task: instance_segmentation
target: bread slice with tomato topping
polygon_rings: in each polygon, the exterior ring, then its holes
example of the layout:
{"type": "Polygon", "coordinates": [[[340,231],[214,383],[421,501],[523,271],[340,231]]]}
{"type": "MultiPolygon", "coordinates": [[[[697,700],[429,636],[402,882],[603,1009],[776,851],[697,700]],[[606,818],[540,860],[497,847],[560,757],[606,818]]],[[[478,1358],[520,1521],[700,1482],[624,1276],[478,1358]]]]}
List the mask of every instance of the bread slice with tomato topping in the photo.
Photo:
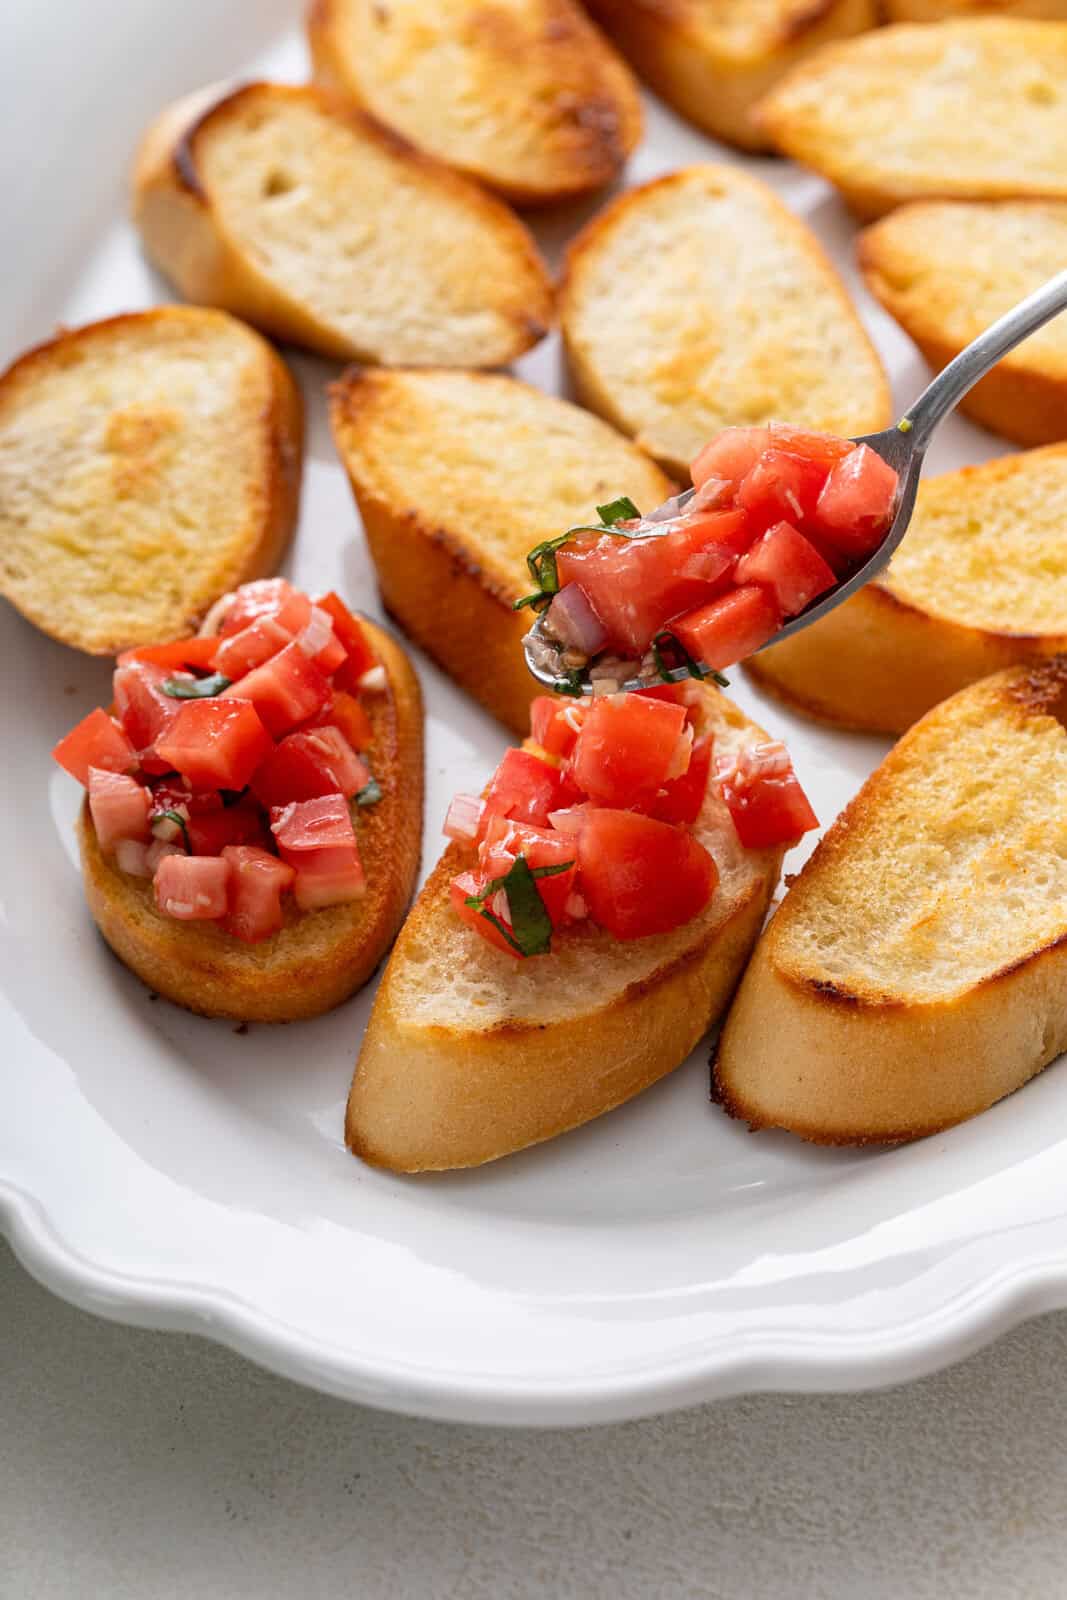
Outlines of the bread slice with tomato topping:
{"type": "Polygon", "coordinates": [[[768,186],[733,167],[706,164],[689,167],[625,193],[599,213],[570,246],[560,298],[561,325],[568,362],[580,400],[633,439],[679,480],[706,441],[723,427],[780,421],[805,429],[852,437],[875,431],[891,422],[891,397],[884,369],[840,279],[808,226],[786,208],[768,186]]]}
{"type": "Polygon", "coordinates": [[[331,427],[364,523],[384,603],[406,632],[476,699],[515,732],[526,732],[532,684],[520,647],[531,618],[513,605],[533,587],[525,558],[534,546],[594,517],[596,505],[628,494],[642,510],[652,510],[672,493],[673,486],[656,465],[613,429],[577,406],[545,394],[510,376],[446,371],[350,369],[331,389],[331,427]]]}
{"type": "MultiPolygon", "coordinates": [[[[563,1133],[621,1104],[677,1067],[724,1011],[758,934],[780,871],[782,844],[750,849],[742,844],[720,778],[707,784],[695,821],[673,842],[678,876],[664,875],[648,857],[626,868],[627,844],[617,838],[621,819],[647,823],[655,850],[678,829],[624,810],[594,811],[596,872],[560,814],[535,842],[580,851],[578,880],[590,904],[557,906],[542,896],[556,927],[549,952],[524,958],[489,941],[503,924],[513,943],[531,931],[519,919],[520,902],[498,905],[494,894],[481,906],[497,923],[481,930],[470,920],[480,915],[463,890],[508,843],[451,843],[417,899],[385,970],[356,1067],[347,1110],[346,1139],[353,1152],[374,1165],[408,1172],[475,1166],[563,1133]],[[712,894],[693,915],[691,880],[711,856],[712,894]],[[685,914],[689,918],[664,933],[637,936],[638,929],[685,914]],[[613,854],[622,875],[613,888],[604,870],[613,854]],[[637,896],[635,883],[658,880],[637,896]],[[598,920],[567,921],[592,911],[598,920]]],[[[736,769],[745,754],[766,743],[766,736],[717,690],[701,686],[692,690],[697,736],[710,736],[717,772],[736,769]]],[[[561,787],[552,803],[563,803],[570,776],[554,767],[543,746],[536,764],[561,787]]],[[[505,762],[486,795],[485,808],[505,806],[498,787],[518,781],[505,762]]],[[[579,762],[575,776],[595,788],[589,772],[579,762]]],[[[563,870],[546,862],[531,874],[563,870]]],[[[553,721],[564,713],[545,700],[553,721]]]]}
{"type": "Polygon", "coordinates": [[[923,481],[908,534],[886,572],[820,621],[749,659],[745,668],[760,686],[816,720],[860,731],[900,733],[941,700],[982,677],[1016,663],[1040,660],[1067,650],[1067,560],[1063,532],[1067,514],[1067,443],[1000,458],[923,481]]]}
{"type": "Polygon", "coordinates": [[[613,179],[641,135],[640,97],[629,71],[575,0],[464,0],[443,6],[432,0],[387,7],[370,0],[312,0],[306,27],[317,81],[336,90],[415,145],[521,205],[562,200],[601,186],[613,179]]]}
{"type": "Polygon", "coordinates": [[[506,364],[541,339],[553,317],[552,286],[529,233],[505,204],[320,88],[257,82],[230,92],[215,87],[178,102],[163,112],[144,137],[134,170],[134,216],[151,259],[188,299],[235,312],[274,336],[342,360],[486,367],[506,364]]]}
{"type": "Polygon", "coordinates": [[[756,1128],[783,1128],[820,1144],[894,1142],[929,1135],[969,1118],[1018,1088],[1067,1047],[1067,814],[1058,799],[1067,783],[1067,658],[1015,668],[970,686],[930,712],[900,740],[823,839],[786,895],[754,954],[722,1032],[714,1070],[716,1093],[727,1110],[756,1128]]]}
{"type": "MultiPolygon", "coordinates": [[[[77,824],[84,888],[91,913],[110,947],[153,991],[197,1013],[240,1021],[285,1022],[316,1016],[345,1000],[369,979],[387,951],[411,899],[420,857],[423,771],[422,709],[419,685],[405,653],[387,631],[362,618],[362,625],[385,673],[385,685],[363,699],[370,726],[367,756],[382,796],[375,804],[353,808],[356,838],[367,886],[362,898],[302,911],[291,894],[285,897],[283,925],[275,934],[256,943],[243,942],[217,922],[180,920],[160,909],[152,880],[120,870],[115,855],[102,849],[87,798],[77,824]]],[[[207,855],[193,858],[210,865],[218,858],[207,855]]]]}
{"type": "Polygon", "coordinates": [[[752,107],[786,71],[830,41],[848,37],[874,26],[879,20],[878,0],[768,0],[758,5],[749,0],[670,0],[670,4],[649,0],[588,0],[589,8],[640,74],[671,106],[712,136],[751,150],[765,149],[768,138],[751,116],[752,107]]]}
{"type": "Polygon", "coordinates": [[[276,569],[295,524],[300,491],[303,433],[301,396],[286,366],[260,334],[223,312],[180,306],[163,306],[61,331],[19,358],[0,378],[0,591],[38,628],[71,647],[101,655],[190,632],[223,592],[276,569]]]}

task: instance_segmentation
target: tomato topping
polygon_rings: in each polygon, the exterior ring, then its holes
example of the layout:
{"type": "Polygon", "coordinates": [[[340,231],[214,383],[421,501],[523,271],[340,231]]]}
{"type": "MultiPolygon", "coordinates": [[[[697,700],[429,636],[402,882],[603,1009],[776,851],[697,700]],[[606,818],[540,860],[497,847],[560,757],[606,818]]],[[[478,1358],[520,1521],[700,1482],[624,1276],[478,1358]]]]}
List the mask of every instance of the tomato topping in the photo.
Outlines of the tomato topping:
{"type": "Polygon", "coordinates": [[[114,672],[113,689],[115,706],[125,731],[140,755],[141,763],[147,772],[159,774],[168,770],[167,762],[158,756],[155,746],[158,739],[164,736],[174,723],[182,702],[162,692],[161,685],[176,675],[175,670],[153,662],[130,660],[114,672]]]}
{"type": "Polygon", "coordinates": [[[251,780],[252,793],[266,808],[283,806],[292,801],[302,801],[334,793],[350,798],[369,783],[372,774],[336,726],[325,726],[288,735],[270,752],[251,780]]]}
{"type": "Polygon", "coordinates": [[[171,674],[178,671],[205,671],[211,668],[218,641],[212,637],[193,637],[162,644],[135,647],[120,653],[117,659],[117,666],[122,667],[134,662],[143,662],[167,668],[171,674]]]}
{"type": "Polygon", "coordinates": [[[302,650],[327,677],[333,676],[347,659],[347,653],[337,637],[329,615],[321,607],[311,607],[308,621],[296,637],[296,641],[302,650]]]}
{"type": "Polygon", "coordinates": [[[235,790],[244,788],[271,748],[271,739],[254,706],[246,700],[226,696],[178,702],[179,710],[171,726],[157,744],[158,755],[196,788],[217,788],[235,790]]]}
{"type": "Polygon", "coordinates": [[[276,577],[246,583],[237,590],[232,603],[226,610],[219,628],[219,637],[226,637],[239,632],[258,617],[265,615],[277,615],[296,592],[286,578],[276,577]]]}
{"type": "Polygon", "coordinates": [[[754,535],[760,534],[776,523],[787,521],[798,527],[805,527],[812,521],[827,476],[826,470],[819,462],[804,456],[772,448],[764,452],[739,486],[736,499],[737,506],[745,512],[754,535]]]}
{"type": "Polygon", "coordinates": [[[222,796],[218,789],[194,789],[185,781],[177,778],[158,782],[152,787],[152,813],[157,814],[183,806],[185,814],[192,816],[219,810],[224,806],[222,796]]]}
{"type": "Polygon", "coordinates": [[[120,840],[127,839],[146,844],[150,838],[149,813],[151,798],[147,789],[132,777],[93,766],[88,771],[89,808],[95,832],[101,849],[106,852],[112,851],[120,840]]]}
{"type": "Polygon", "coordinates": [[[330,616],[336,636],[346,653],[347,659],[337,672],[336,683],[339,688],[353,692],[358,689],[361,678],[378,663],[361,622],[354,616],[335,592],[331,591],[315,599],[315,604],[330,616]]]}
{"type": "Polygon", "coordinates": [[[752,654],[778,631],[782,619],[774,600],[765,588],[757,585],[748,585],[735,589],[701,609],[673,622],[670,629],[693,658],[718,671],[752,654]]]}
{"type": "Polygon", "coordinates": [[[544,826],[547,822],[549,813],[566,807],[579,797],[574,785],[561,769],[523,750],[509,749],[500,764],[486,794],[482,830],[482,836],[488,817],[494,815],[544,826]]]}
{"type": "Polygon", "coordinates": [[[818,826],[818,820],[794,772],[788,752],[779,741],[743,749],[734,766],[721,775],[722,792],[740,841],[746,848],[762,848],[795,842],[806,832],[818,826]]]}
{"type": "Polygon", "coordinates": [[[709,479],[721,479],[735,489],[770,443],[770,429],[757,427],[749,428],[736,427],[723,430],[703,447],[691,464],[691,476],[694,487],[699,490],[709,479]]]}
{"type": "Polygon", "coordinates": [[[348,804],[341,795],[332,794],[273,808],[270,814],[271,828],[282,855],[332,847],[342,847],[354,841],[355,836],[348,804]]]}
{"type": "Polygon", "coordinates": [[[276,808],[271,813],[271,825],[281,857],[295,868],[294,894],[299,908],[309,910],[357,899],[365,892],[366,882],[347,802],[341,795],[329,795],[276,808]]]}
{"type": "Polygon", "coordinates": [[[536,879],[536,886],[554,927],[561,927],[574,920],[568,913],[567,906],[574,892],[576,873],[576,846],[574,840],[561,833],[494,816],[489,822],[479,856],[484,883],[506,875],[515,859],[521,854],[533,873],[544,868],[568,867],[567,871],[558,871],[536,879]]]}
{"type": "Polygon", "coordinates": [[[688,921],[707,905],[719,877],[710,853],[686,830],[626,810],[592,809],[577,839],[581,893],[594,920],[621,941],[668,932],[688,921]]]}
{"type": "Polygon", "coordinates": [[[339,728],[353,749],[358,751],[367,748],[371,742],[373,730],[369,716],[360,702],[353,694],[339,689],[316,718],[311,719],[309,726],[320,726],[331,725],[339,728]]]}
{"type": "Polygon", "coordinates": [[[156,904],[163,913],[181,920],[213,920],[223,917],[227,912],[230,862],[221,857],[195,857],[169,853],[161,860],[156,870],[154,884],[156,904]]]}
{"type": "Polygon", "coordinates": [[[778,423],[772,423],[768,431],[770,447],[804,457],[817,463],[827,475],[837,462],[850,454],[855,447],[852,440],[829,434],[802,430],[778,423]]]}
{"type": "Polygon", "coordinates": [[[270,842],[270,835],[261,809],[247,800],[227,807],[190,815],[185,824],[185,830],[193,855],[219,855],[229,846],[258,846],[264,849],[270,842]]]}
{"type": "MultiPolygon", "coordinates": [[[[450,897],[452,906],[460,918],[495,949],[516,958],[521,958],[521,952],[511,945],[499,929],[476,909],[466,904],[466,898],[480,896],[485,888],[485,881],[483,876],[472,871],[465,871],[452,880],[450,887],[450,897]]],[[[505,914],[500,917],[503,922],[508,923],[509,918],[505,914]]],[[[501,904],[500,911],[506,913],[506,908],[501,904]]]]}
{"type": "Polygon", "coordinates": [[[274,616],[262,614],[238,632],[212,641],[214,652],[210,664],[214,670],[224,674],[233,682],[267,661],[292,641],[290,633],[280,625],[274,616]]]}
{"type": "Polygon", "coordinates": [[[226,931],[248,943],[260,942],[276,932],[283,926],[282,893],[292,886],[296,875],[293,868],[265,850],[247,845],[228,845],[222,849],[222,857],[230,866],[227,909],[223,924],[226,931]]]}
{"type": "Polygon", "coordinates": [[[836,585],[836,575],[812,543],[787,522],[780,522],[768,530],[739,561],[735,574],[738,585],[754,583],[765,585],[772,593],[778,608],[785,617],[797,615],[815,598],[836,585]]]}
{"type": "MultiPolygon", "coordinates": [[[[637,805],[652,797],[669,778],[686,722],[686,709],[676,704],[643,696],[620,695],[595,700],[586,715],[574,749],[572,770],[575,784],[598,805],[613,806],[637,805]]],[[[688,751],[682,757],[688,764],[688,751]]]]}
{"type": "Polygon", "coordinates": [[[303,852],[294,864],[297,870],[293,891],[298,908],[308,911],[345,903],[361,898],[366,892],[366,878],[354,837],[350,844],[303,852]]]}
{"type": "Polygon", "coordinates": [[[78,723],[52,750],[53,760],[88,788],[90,767],[124,774],[133,770],[139,765],[135,748],[121,725],[101,708],[96,708],[78,723]]]}
{"type": "Polygon", "coordinates": [[[710,773],[713,740],[709,734],[694,740],[688,770],[678,778],[668,781],[648,806],[650,814],[658,819],[675,824],[692,825],[700,815],[706,795],[710,773]]]}
{"type": "Polygon", "coordinates": [[[585,706],[572,700],[563,701],[551,696],[536,696],[531,705],[530,721],[532,740],[549,755],[563,759],[569,756],[574,746],[585,711],[585,706]]]}
{"type": "Polygon", "coordinates": [[[880,542],[891,523],[897,495],[898,475],[876,452],[864,444],[852,450],[830,473],[818,502],[817,512],[819,528],[827,540],[846,555],[856,559],[869,555],[880,542]]]}
{"type": "Polygon", "coordinates": [[[240,678],[226,693],[233,698],[251,701],[267,729],[277,738],[318,713],[329,701],[331,693],[329,681],[308,658],[296,643],[291,643],[265,663],[240,678]]]}

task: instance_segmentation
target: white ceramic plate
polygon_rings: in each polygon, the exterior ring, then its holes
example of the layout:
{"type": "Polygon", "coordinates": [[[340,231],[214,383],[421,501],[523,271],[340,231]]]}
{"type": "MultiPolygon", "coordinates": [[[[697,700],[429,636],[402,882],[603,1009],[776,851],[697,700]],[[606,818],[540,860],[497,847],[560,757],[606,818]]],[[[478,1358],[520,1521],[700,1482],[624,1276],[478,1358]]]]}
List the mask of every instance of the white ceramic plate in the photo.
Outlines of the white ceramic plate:
{"type": "MultiPolygon", "coordinates": [[[[1063,1173],[1067,1086],[1061,1066],[955,1133],[887,1154],[818,1151],[782,1136],[751,1136],[707,1103],[707,1050],[635,1103],[555,1143],[470,1174],[402,1180],[364,1168],[342,1148],[342,1107],[370,993],[315,1023],[238,1033],[155,1001],[104,949],[83,906],[70,831],[79,794],[48,760],[52,741],[107,693],[108,669],[50,643],[8,609],[0,617],[0,673],[5,684],[0,962],[6,996],[0,1020],[6,1110],[0,1126],[0,1217],[25,1265],[61,1295],[115,1318],[206,1333],[295,1378],[364,1402],[441,1417],[539,1423],[614,1419],[751,1388],[848,1388],[912,1375],[965,1352],[1024,1314],[1067,1300],[1063,1173]]],[[[180,6],[112,0],[22,0],[5,10],[0,101],[6,108],[4,361],[59,321],[78,321],[167,298],[144,264],[124,214],[124,173],[138,128],[163,99],[228,73],[304,74],[295,3],[187,0],[180,6]]],[[[328,437],[321,398],[327,365],[297,359],[311,411],[304,512],[290,567],[301,584],[338,587],[373,610],[377,597],[357,518],[328,437]]],[[[427,865],[436,857],[443,809],[453,789],[476,787],[504,746],[499,729],[420,659],[428,706],[427,865]]],[[[882,753],[880,741],[825,734],[761,701],[738,672],[737,698],[788,742],[821,817],[831,819],[882,753]]],[[[849,222],[825,185],[781,163],[753,163],[815,227],[852,279],[849,222]]],[[[630,170],[631,182],[722,152],[653,105],[647,138],[630,170]]],[[[921,367],[900,334],[864,299],[902,402],[924,381],[921,367]]],[[[935,467],[996,454],[997,442],[960,422],[944,432],[935,467]]],[[[550,341],[522,364],[527,378],[558,389],[558,346],[550,341]]],[[[550,253],[586,213],[575,208],[540,229],[550,253]]]]}

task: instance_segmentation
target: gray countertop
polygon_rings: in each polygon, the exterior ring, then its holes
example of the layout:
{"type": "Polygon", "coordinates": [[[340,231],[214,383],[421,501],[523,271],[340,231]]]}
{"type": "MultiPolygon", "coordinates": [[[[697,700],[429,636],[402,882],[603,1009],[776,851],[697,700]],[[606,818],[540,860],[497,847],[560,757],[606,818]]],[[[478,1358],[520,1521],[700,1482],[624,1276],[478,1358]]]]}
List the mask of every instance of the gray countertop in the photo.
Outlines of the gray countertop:
{"type": "Polygon", "coordinates": [[[200,1340],[108,1325],[60,1303],[35,1284],[0,1244],[0,1597],[4,1600],[325,1600],[357,1594],[361,1600],[468,1600],[727,1597],[731,1600],[898,1600],[1061,1597],[1067,1592],[1067,1313],[1035,1320],[956,1368],[906,1387],[856,1396],[752,1397],[642,1422],[581,1431],[486,1430],[389,1417],[302,1390],[200,1340]]]}

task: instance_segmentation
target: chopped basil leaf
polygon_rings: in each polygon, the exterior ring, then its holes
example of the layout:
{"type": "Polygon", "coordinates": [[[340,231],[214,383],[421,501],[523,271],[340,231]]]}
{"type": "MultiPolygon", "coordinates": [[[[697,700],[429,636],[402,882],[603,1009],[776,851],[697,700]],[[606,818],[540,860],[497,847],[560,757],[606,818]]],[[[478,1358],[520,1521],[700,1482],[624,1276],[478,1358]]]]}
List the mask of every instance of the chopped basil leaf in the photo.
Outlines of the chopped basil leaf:
{"type": "Polygon", "coordinates": [[[557,679],[553,687],[556,693],[577,698],[583,698],[583,689],[580,675],[576,670],[572,670],[565,676],[557,679]]]}
{"type": "Polygon", "coordinates": [[[539,879],[559,875],[571,869],[576,865],[574,860],[568,862],[558,863],[532,869],[531,876],[535,879],[539,879]]]}
{"type": "Polygon", "coordinates": [[[360,806],[368,806],[378,803],[382,798],[382,790],[377,780],[372,776],[366,784],[354,795],[355,803],[360,806]]]}
{"type": "Polygon", "coordinates": [[[220,672],[204,678],[168,678],[160,685],[162,692],[170,697],[181,700],[201,699],[217,695],[230,686],[231,680],[220,672]]]}
{"type": "Polygon", "coordinates": [[[536,610],[543,610],[552,597],[541,591],[537,591],[525,596],[513,603],[513,611],[519,611],[529,606],[536,610]]]}
{"type": "Polygon", "coordinates": [[[689,676],[699,681],[710,679],[723,689],[729,686],[729,679],[716,669],[709,668],[697,662],[689,653],[673,633],[668,629],[657,634],[652,643],[652,652],[658,673],[663,681],[669,682],[673,681],[670,676],[671,668],[665,664],[661,650],[663,641],[682,658],[678,665],[685,667],[689,676]]]}
{"type": "Polygon", "coordinates": [[[552,539],[544,541],[532,549],[527,556],[527,566],[534,581],[545,591],[554,593],[558,588],[558,580],[555,567],[555,551],[569,540],[574,529],[552,539]],[[555,581],[555,587],[551,588],[544,580],[543,567],[551,557],[550,572],[555,581]]]}
{"type": "Polygon", "coordinates": [[[177,809],[169,809],[155,814],[154,820],[166,819],[177,825],[183,837],[185,848],[188,854],[193,854],[186,818],[177,809]]]}
{"type": "Polygon", "coordinates": [[[609,527],[620,521],[640,518],[640,512],[632,500],[627,496],[621,496],[613,501],[596,507],[597,513],[603,523],[609,527]]]}
{"type": "Polygon", "coordinates": [[[536,878],[558,875],[574,866],[574,861],[531,870],[522,854],[516,857],[507,874],[490,882],[480,895],[466,897],[465,905],[475,910],[504,936],[510,946],[524,957],[548,953],[551,948],[552,923],[536,886],[536,878]],[[511,930],[485,905],[501,889],[505,893],[511,918],[511,930]]]}

